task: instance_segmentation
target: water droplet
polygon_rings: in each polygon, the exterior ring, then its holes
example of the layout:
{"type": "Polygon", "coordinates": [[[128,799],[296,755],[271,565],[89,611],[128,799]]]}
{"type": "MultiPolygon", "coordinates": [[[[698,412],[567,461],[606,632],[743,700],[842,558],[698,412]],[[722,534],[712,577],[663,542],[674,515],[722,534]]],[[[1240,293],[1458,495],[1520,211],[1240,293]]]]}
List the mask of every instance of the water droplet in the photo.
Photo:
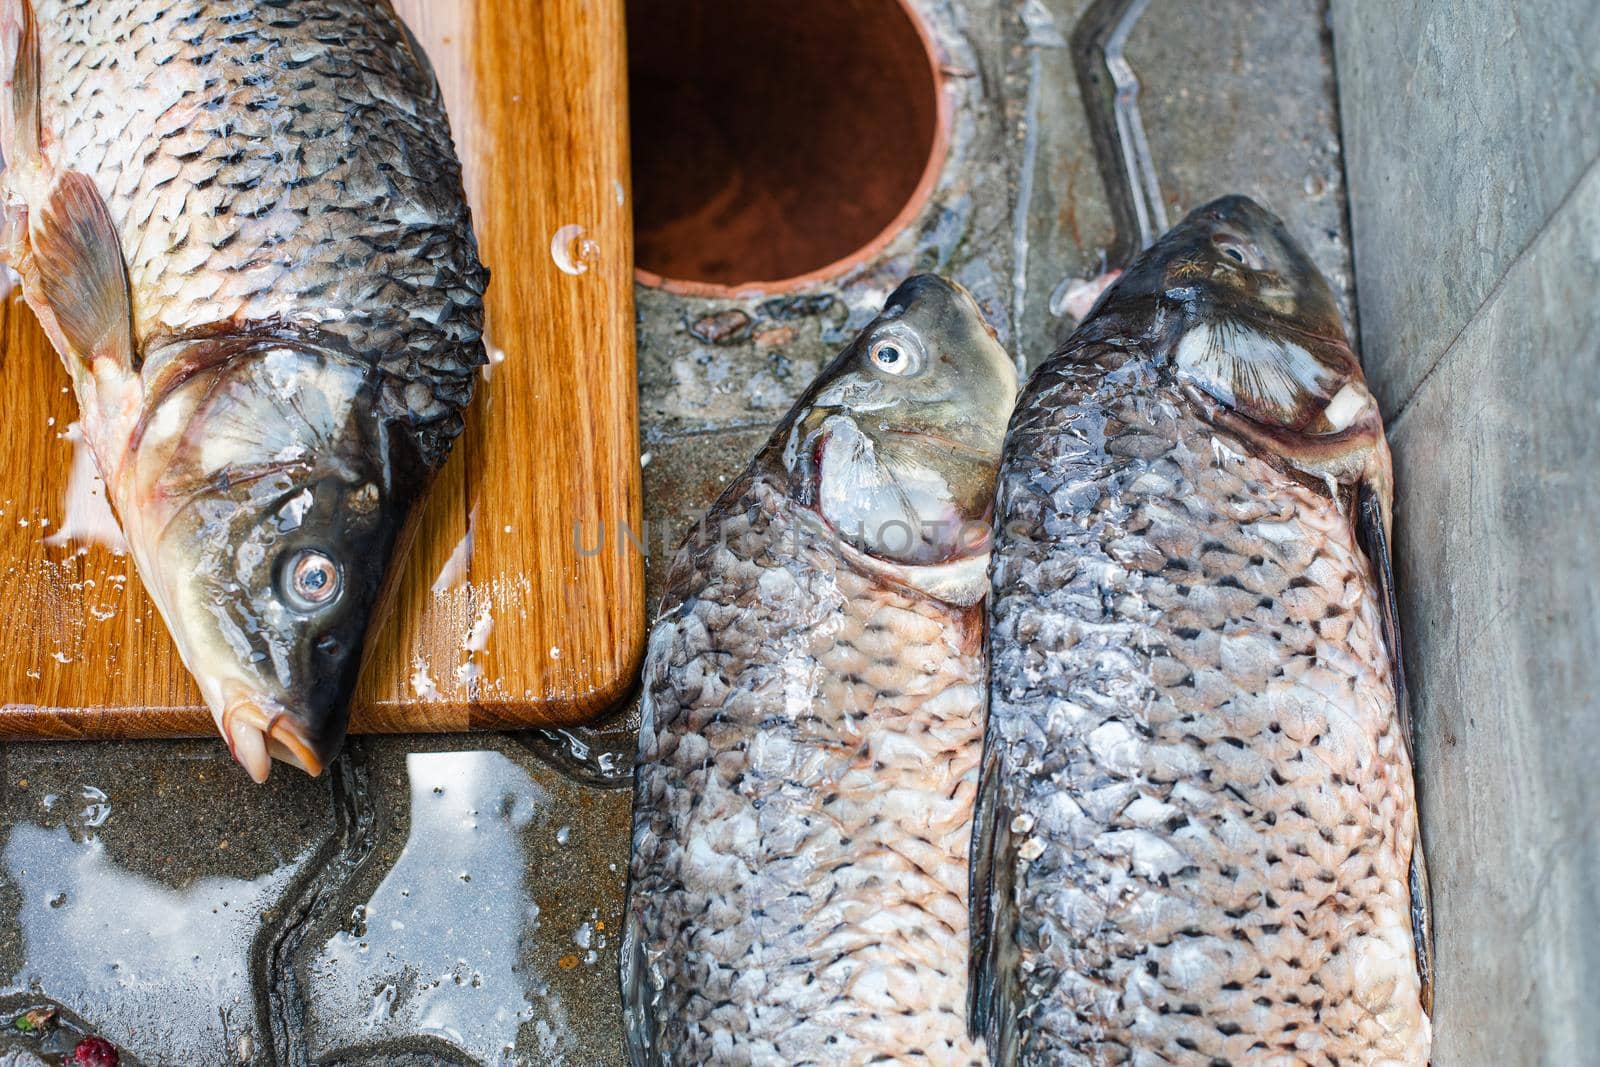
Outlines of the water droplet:
{"type": "Polygon", "coordinates": [[[85,827],[101,827],[109,818],[112,813],[112,806],[105,792],[93,785],[84,785],[81,790],[82,799],[90,802],[80,813],[79,817],[85,827]]]}
{"type": "Polygon", "coordinates": [[[580,275],[586,272],[599,256],[600,250],[599,242],[587,236],[583,227],[575,224],[569,224],[557,230],[551,240],[551,256],[559,269],[570,275],[580,275]]]}

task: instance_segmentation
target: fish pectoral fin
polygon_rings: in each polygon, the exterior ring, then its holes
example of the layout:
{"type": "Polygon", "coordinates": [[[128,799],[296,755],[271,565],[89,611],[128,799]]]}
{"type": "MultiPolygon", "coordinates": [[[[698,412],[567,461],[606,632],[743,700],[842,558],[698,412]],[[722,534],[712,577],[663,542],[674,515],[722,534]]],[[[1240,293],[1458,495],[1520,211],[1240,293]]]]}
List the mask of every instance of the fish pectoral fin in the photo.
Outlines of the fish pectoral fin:
{"type": "Polygon", "coordinates": [[[59,353],[70,362],[75,357],[93,370],[106,359],[114,369],[126,372],[135,368],[129,285],[120,243],[110,212],[91,178],[81,172],[69,171],[58,175],[44,204],[29,213],[30,301],[43,318],[53,319],[52,340],[67,348],[59,353]]]}
{"type": "Polygon", "coordinates": [[[1425,1013],[1432,1019],[1433,1013],[1433,977],[1434,945],[1431,912],[1431,892],[1419,826],[1413,845],[1409,874],[1409,897],[1412,931],[1420,988],[1420,1002],[1425,1013]]]}
{"type": "Polygon", "coordinates": [[[1016,1037],[1017,984],[1016,909],[1013,887],[1016,858],[1010,825],[1002,802],[1004,761],[992,722],[986,731],[974,816],[969,877],[969,968],[968,1029],[970,1037],[986,1039],[992,1063],[1014,1063],[1016,1037]]]}
{"type": "Polygon", "coordinates": [[[0,150],[8,163],[37,159],[40,148],[39,76],[40,67],[37,31],[31,0],[0,0],[0,39],[3,43],[3,60],[10,91],[0,98],[0,150]]]}
{"type": "MultiPolygon", "coordinates": [[[[1371,563],[1378,585],[1383,634],[1389,655],[1395,693],[1398,725],[1415,778],[1416,773],[1415,744],[1409,706],[1409,694],[1404,667],[1397,591],[1389,535],[1390,524],[1385,492],[1370,479],[1364,479],[1359,486],[1357,501],[1357,526],[1358,538],[1371,563]]],[[[1419,822],[1415,829],[1408,881],[1411,925],[1423,1008],[1431,1017],[1434,948],[1429,883],[1419,822]]]]}
{"type": "Polygon", "coordinates": [[[1378,585],[1383,636],[1388,650],[1400,727],[1409,758],[1414,761],[1414,746],[1400,632],[1398,599],[1389,540],[1389,523],[1384,493],[1369,479],[1363,479],[1358,489],[1356,518],[1358,539],[1371,564],[1378,585]]]}

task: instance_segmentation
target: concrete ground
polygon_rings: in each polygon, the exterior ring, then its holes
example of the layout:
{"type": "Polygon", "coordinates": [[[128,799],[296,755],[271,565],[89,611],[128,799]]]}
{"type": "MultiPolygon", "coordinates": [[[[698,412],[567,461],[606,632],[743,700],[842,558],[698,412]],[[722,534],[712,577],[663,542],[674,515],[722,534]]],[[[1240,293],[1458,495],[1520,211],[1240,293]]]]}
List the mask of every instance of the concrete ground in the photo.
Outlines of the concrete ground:
{"type": "MultiPolygon", "coordinates": [[[[82,1032],[100,1033],[124,1050],[123,1064],[622,1064],[616,962],[627,850],[632,708],[596,728],[552,734],[355,738],[329,775],[315,781],[280,770],[264,788],[252,786],[217,740],[107,744],[11,744],[0,747],[0,1021],[39,1007],[56,1008],[62,1029],[45,1038],[0,1030],[0,1065],[50,1063],[82,1032]]],[[[647,518],[672,541],[748,459],[813,374],[907,273],[935,268],[965,283],[1029,364],[1038,363],[1066,324],[1049,307],[1062,282],[1099,274],[1114,231],[1065,43],[1087,0],[915,0],[942,48],[955,117],[952,155],[928,210],[874,262],[797,300],[709,301],[640,290],[639,377],[647,518]],[[749,317],[731,336],[704,320],[730,310],[749,317]]],[[[1323,0],[1155,0],[1127,48],[1145,84],[1144,114],[1171,217],[1224,192],[1251,192],[1284,214],[1351,304],[1350,261],[1330,42],[1323,0]]],[[[652,536],[650,597],[658,597],[666,559],[652,536]]]]}

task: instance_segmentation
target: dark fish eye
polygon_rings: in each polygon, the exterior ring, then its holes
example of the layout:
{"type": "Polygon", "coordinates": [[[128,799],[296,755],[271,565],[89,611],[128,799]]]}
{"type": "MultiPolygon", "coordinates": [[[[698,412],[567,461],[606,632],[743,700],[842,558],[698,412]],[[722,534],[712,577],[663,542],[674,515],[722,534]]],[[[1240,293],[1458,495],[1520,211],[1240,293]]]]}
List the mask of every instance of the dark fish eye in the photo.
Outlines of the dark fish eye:
{"type": "Polygon", "coordinates": [[[917,363],[916,355],[903,339],[893,337],[882,339],[874,343],[870,351],[870,358],[877,368],[887,373],[895,375],[906,375],[912,373],[917,363]]]}
{"type": "Polygon", "coordinates": [[[1253,246],[1227,232],[1220,232],[1213,235],[1212,240],[1222,254],[1251,270],[1262,270],[1265,265],[1262,258],[1253,246]]]}
{"type": "Polygon", "coordinates": [[[280,582],[286,600],[291,608],[303,612],[314,611],[326,606],[338,598],[342,583],[339,567],[332,558],[314,549],[301,549],[291,555],[284,566],[280,582]]]}

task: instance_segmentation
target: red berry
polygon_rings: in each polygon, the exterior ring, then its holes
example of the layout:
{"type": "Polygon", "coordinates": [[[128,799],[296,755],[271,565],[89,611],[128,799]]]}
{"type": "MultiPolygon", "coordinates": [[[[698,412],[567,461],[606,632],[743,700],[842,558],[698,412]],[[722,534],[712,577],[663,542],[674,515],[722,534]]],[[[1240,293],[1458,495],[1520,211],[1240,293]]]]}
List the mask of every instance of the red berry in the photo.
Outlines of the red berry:
{"type": "Polygon", "coordinates": [[[68,1063],[77,1067],[118,1067],[120,1058],[118,1052],[111,1043],[97,1035],[84,1038],[78,1042],[68,1063]]]}

